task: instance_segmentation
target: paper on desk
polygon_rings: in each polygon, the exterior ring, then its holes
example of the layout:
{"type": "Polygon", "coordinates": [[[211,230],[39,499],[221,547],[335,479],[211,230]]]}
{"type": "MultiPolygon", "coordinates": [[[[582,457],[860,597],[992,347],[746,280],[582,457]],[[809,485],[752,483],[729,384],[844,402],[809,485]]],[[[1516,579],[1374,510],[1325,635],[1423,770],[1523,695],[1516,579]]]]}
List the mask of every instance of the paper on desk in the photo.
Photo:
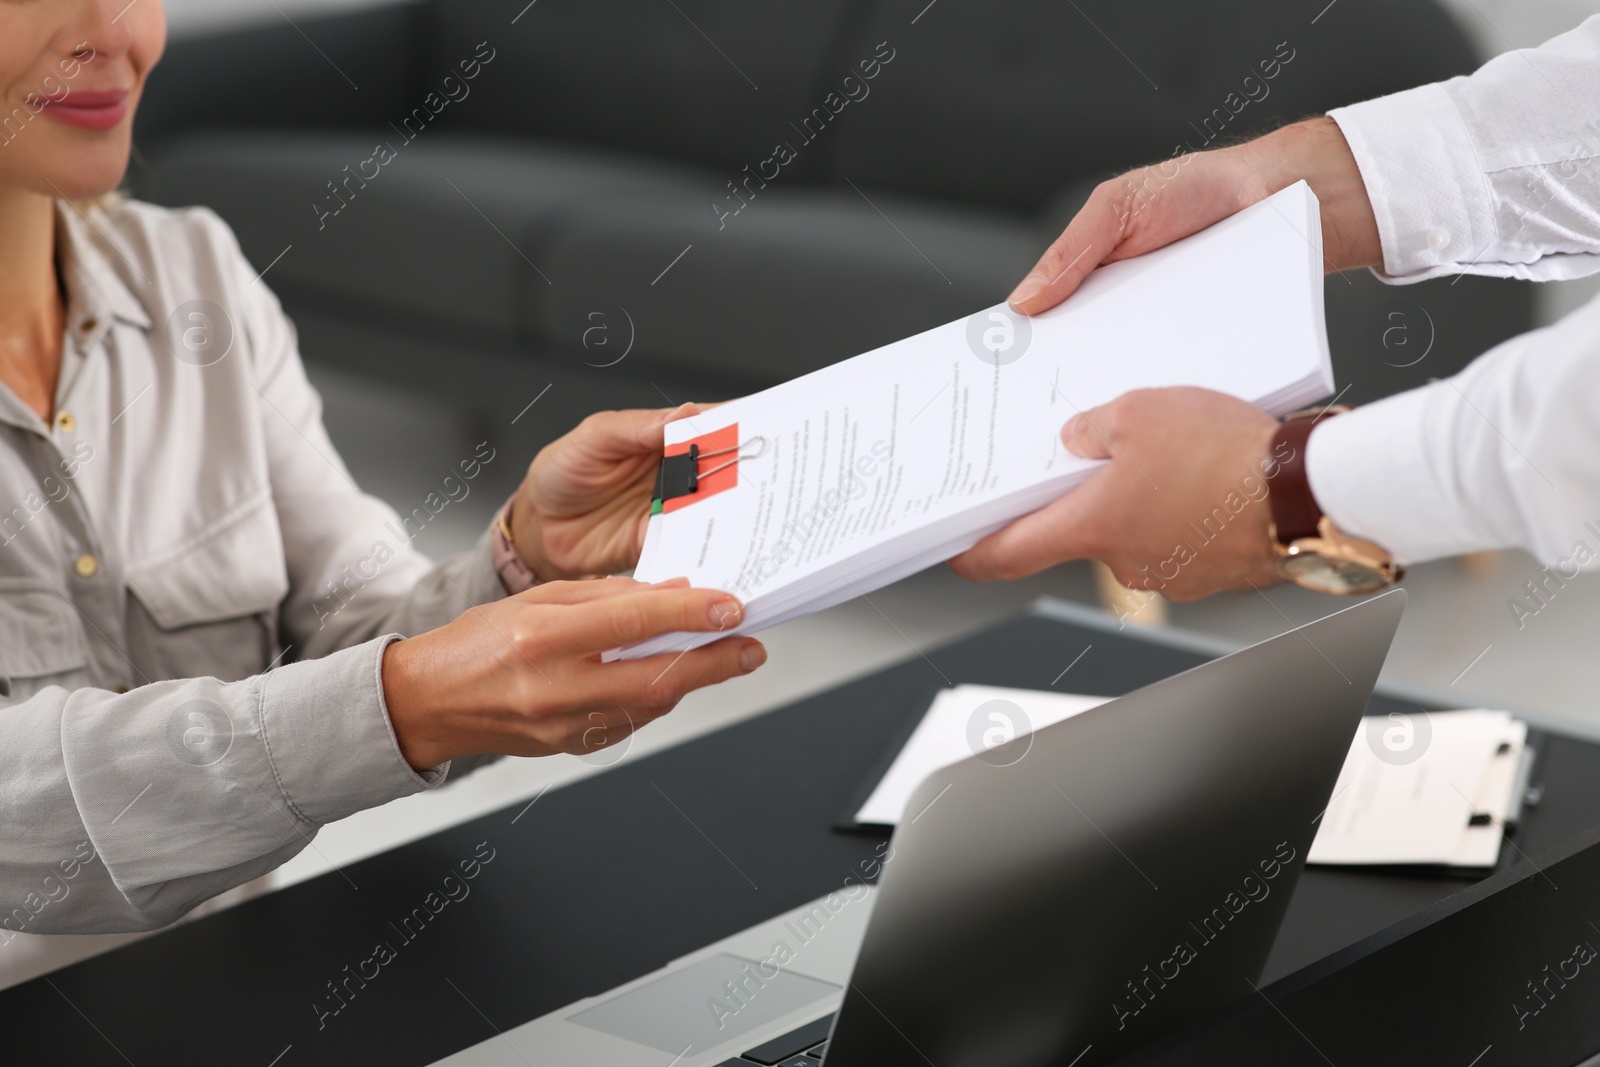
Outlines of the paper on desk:
{"type": "Polygon", "coordinates": [[[1526,724],[1498,711],[1465,710],[1407,716],[1367,718],[1355,737],[1308,856],[1308,862],[1328,864],[1431,864],[1474,867],[1494,866],[1502,837],[1500,826],[1510,803],[1516,768],[1526,741],[1526,724]],[[1491,827],[1470,827],[1471,815],[1482,812],[1496,819],[1491,827]],[[1404,763],[1411,749],[1423,746],[1421,757],[1404,763]]]}
{"type": "Polygon", "coordinates": [[[1113,698],[975,685],[959,685],[939,692],[892,764],[854,818],[863,825],[897,825],[913,792],[929,774],[983,751],[991,750],[1026,734],[1064,720],[1113,698]]]}
{"type": "MultiPolygon", "coordinates": [[[[1194,236],[1141,257],[1099,268],[1066,303],[1034,317],[1009,316],[1003,304],[668,425],[667,450],[738,440],[741,459],[717,473],[714,490],[680,498],[650,520],[636,578],[649,582],[686,575],[694,585],[729,590],[746,604],[741,634],[866,593],[955,555],[988,533],[1068,492],[1102,464],[1070,456],[1059,442],[1059,430],[1074,415],[1141,387],[1191,385],[1227,392],[1282,414],[1334,391],[1323,320],[1321,234],[1316,200],[1303,181],[1194,236]]],[[[728,634],[673,634],[625,649],[624,657],[679,651],[728,634]]]]}

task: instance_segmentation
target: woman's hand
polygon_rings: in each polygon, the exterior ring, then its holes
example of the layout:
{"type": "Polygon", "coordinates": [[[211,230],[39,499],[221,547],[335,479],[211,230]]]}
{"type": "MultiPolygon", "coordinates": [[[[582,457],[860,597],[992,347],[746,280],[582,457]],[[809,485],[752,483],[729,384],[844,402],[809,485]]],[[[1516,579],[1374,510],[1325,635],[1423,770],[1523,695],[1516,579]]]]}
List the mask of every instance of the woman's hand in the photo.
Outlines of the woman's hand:
{"type": "Polygon", "coordinates": [[[1328,271],[1375,264],[1383,259],[1375,217],[1354,156],[1336,122],[1324,116],[1294,124],[1238,146],[1193,153],[1137,169],[1100,184],[1063,233],[1008,298],[1013,308],[1027,315],[1039,314],[1066,299],[1098,265],[1134,257],[1193,234],[1304,178],[1320,202],[1324,254],[1328,271]]]}
{"type": "Polygon", "coordinates": [[[701,412],[700,405],[686,404],[674,409],[603,412],[588,416],[576,429],[539,451],[512,505],[510,518],[516,549],[537,577],[543,580],[571,579],[629,570],[637,563],[646,531],[652,491],[662,455],[665,424],[701,412]]]}
{"type": "Polygon", "coordinates": [[[391,644],[383,655],[382,680],[390,717],[402,754],[414,768],[425,769],[458,757],[489,753],[528,756],[590,752],[610,747],[630,732],[671,710],[687,692],[756,670],[767,658],[763,645],[751,638],[730,638],[684,653],[668,653],[631,661],[600,662],[603,651],[671,632],[712,632],[733,628],[742,620],[742,606],[725,591],[689,588],[684,579],[652,586],[621,577],[585,582],[554,582],[470,610],[440,629],[391,644]]]}

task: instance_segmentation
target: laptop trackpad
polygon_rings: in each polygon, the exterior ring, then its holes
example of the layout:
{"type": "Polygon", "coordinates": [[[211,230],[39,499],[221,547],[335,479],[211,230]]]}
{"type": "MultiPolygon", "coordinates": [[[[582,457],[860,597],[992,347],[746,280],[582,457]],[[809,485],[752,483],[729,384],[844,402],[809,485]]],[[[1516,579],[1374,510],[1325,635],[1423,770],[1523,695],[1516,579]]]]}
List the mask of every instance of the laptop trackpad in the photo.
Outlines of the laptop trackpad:
{"type": "Polygon", "coordinates": [[[837,985],[777,970],[775,966],[726,955],[716,955],[671,973],[570,1017],[568,1021],[677,1056],[706,1051],[839,992],[837,985]]]}

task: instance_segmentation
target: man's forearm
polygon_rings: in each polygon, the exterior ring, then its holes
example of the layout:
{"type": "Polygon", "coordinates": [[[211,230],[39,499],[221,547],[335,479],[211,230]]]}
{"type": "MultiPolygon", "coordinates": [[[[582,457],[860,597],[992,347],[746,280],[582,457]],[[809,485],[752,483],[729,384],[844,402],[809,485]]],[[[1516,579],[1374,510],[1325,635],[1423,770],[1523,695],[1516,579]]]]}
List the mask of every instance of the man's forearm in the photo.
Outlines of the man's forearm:
{"type": "Polygon", "coordinates": [[[1322,116],[1289,125],[1237,148],[1249,172],[1259,176],[1265,196],[1304,179],[1318,198],[1322,220],[1324,257],[1329,271],[1371,266],[1382,262],[1379,233],[1372,207],[1355,158],[1338,125],[1330,117],[1322,116]]]}

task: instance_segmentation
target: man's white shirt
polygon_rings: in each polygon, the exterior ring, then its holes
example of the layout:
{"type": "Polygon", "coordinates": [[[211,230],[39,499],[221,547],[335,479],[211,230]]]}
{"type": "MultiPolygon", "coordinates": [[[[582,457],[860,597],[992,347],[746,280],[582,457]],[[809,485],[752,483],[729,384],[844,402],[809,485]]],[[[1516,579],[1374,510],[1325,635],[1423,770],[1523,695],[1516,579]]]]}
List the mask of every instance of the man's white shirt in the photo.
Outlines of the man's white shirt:
{"type": "MultiPolygon", "coordinates": [[[[1523,547],[1547,563],[1600,568],[1600,306],[1600,298],[1549,327],[1515,337],[1483,355],[1458,375],[1321,422],[1306,449],[1310,484],[1322,508],[1343,530],[1381,543],[1406,563],[1484,549],[1523,547]]],[[[1571,278],[1600,271],[1600,15],[1539,47],[1500,55],[1472,75],[1421,87],[1330,112],[1351,145],[1375,212],[1385,259],[1378,277],[1399,284],[1464,273],[1543,280],[1571,278]]]]}

